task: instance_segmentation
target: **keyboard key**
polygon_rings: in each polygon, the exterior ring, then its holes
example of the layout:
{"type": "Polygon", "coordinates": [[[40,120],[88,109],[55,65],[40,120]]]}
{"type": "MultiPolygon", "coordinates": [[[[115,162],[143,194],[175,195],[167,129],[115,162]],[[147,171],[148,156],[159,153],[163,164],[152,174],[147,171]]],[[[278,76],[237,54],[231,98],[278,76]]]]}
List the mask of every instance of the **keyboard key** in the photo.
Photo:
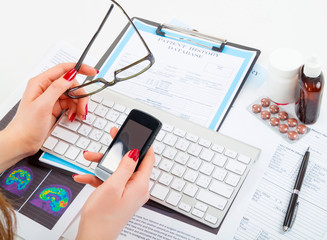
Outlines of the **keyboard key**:
{"type": "Polygon", "coordinates": [[[164,143],[170,146],[174,146],[177,140],[177,137],[171,134],[166,134],[166,135],[163,141],[164,143]]]}
{"type": "Polygon", "coordinates": [[[177,128],[175,128],[173,132],[174,134],[178,136],[183,138],[185,136],[186,132],[184,130],[177,128]]]}
{"type": "Polygon", "coordinates": [[[201,164],[201,160],[197,158],[193,157],[191,157],[187,164],[188,167],[195,170],[198,170],[201,164]]]}
{"type": "Polygon", "coordinates": [[[50,150],[52,150],[54,147],[58,142],[58,140],[56,138],[49,136],[44,143],[43,146],[44,147],[50,150]]]}
{"type": "Polygon", "coordinates": [[[226,169],[240,175],[242,175],[246,169],[246,165],[235,160],[231,160],[227,162],[226,169]]]}
{"type": "Polygon", "coordinates": [[[204,174],[210,176],[212,173],[214,169],[214,166],[211,164],[204,162],[201,167],[199,171],[204,174]]]}
{"type": "Polygon", "coordinates": [[[200,157],[200,158],[208,162],[210,162],[212,159],[214,155],[214,152],[210,150],[206,149],[205,149],[201,152],[200,157]]]}
{"type": "Polygon", "coordinates": [[[199,210],[203,212],[206,212],[208,208],[209,207],[205,204],[201,202],[196,202],[195,206],[194,207],[199,210]]]}
{"type": "Polygon", "coordinates": [[[233,159],[235,159],[237,155],[237,152],[233,151],[229,149],[226,149],[224,154],[229,157],[233,159]]]}
{"type": "Polygon", "coordinates": [[[185,165],[189,158],[189,155],[185,153],[181,152],[178,152],[176,156],[175,157],[175,161],[183,165],[185,165]]]}
{"type": "Polygon", "coordinates": [[[217,144],[213,144],[213,146],[211,148],[212,150],[219,153],[223,153],[224,149],[224,147],[222,146],[217,144]]]}
{"type": "Polygon", "coordinates": [[[186,139],[195,143],[197,142],[199,137],[193,134],[187,133],[186,138],[186,139]]]}
{"type": "Polygon", "coordinates": [[[163,159],[160,164],[159,167],[161,169],[167,172],[169,172],[173,166],[174,163],[172,163],[174,162],[167,159],[163,159]]]}
{"type": "Polygon", "coordinates": [[[159,199],[163,201],[166,197],[169,191],[169,188],[159,184],[156,184],[153,188],[151,192],[151,196],[152,196],[159,199]]]}
{"type": "Polygon", "coordinates": [[[104,133],[100,141],[100,143],[105,144],[103,145],[109,146],[112,141],[112,138],[110,134],[104,133]]]}
{"type": "Polygon", "coordinates": [[[175,178],[172,183],[171,185],[171,189],[172,188],[178,191],[182,191],[183,187],[185,186],[186,182],[179,178],[175,178]]]}
{"type": "Polygon", "coordinates": [[[107,107],[100,105],[98,105],[95,110],[94,113],[99,116],[102,117],[104,117],[107,113],[109,109],[107,107]]]}
{"type": "Polygon", "coordinates": [[[115,104],[113,108],[115,110],[122,113],[125,111],[126,107],[122,105],[119,104],[115,104]]]}
{"type": "Polygon", "coordinates": [[[118,118],[120,114],[119,113],[119,112],[112,110],[110,110],[107,114],[105,118],[111,121],[112,122],[116,122],[116,121],[118,118]]]}
{"type": "Polygon", "coordinates": [[[177,153],[177,150],[173,148],[169,147],[166,147],[165,150],[164,150],[162,155],[167,158],[173,160],[171,159],[175,159],[174,158],[177,153]]]}
{"type": "Polygon", "coordinates": [[[192,214],[200,218],[202,218],[204,216],[204,212],[201,211],[197,209],[193,209],[192,212],[192,214]]]}
{"type": "Polygon", "coordinates": [[[79,137],[80,136],[70,131],[58,126],[56,126],[52,132],[51,134],[56,137],[68,142],[72,144],[75,144],[79,137]]]}
{"type": "Polygon", "coordinates": [[[79,153],[80,153],[80,149],[73,146],[72,147],[71,145],[65,154],[66,157],[72,160],[75,160],[79,153]]]}
{"type": "Polygon", "coordinates": [[[96,162],[92,162],[90,166],[91,169],[94,170],[95,170],[96,166],[97,168],[98,163],[96,162]]]}
{"type": "Polygon", "coordinates": [[[86,160],[83,155],[82,153],[80,154],[79,154],[76,160],[76,162],[82,165],[87,167],[90,166],[91,162],[91,161],[86,160]]]}
{"type": "Polygon", "coordinates": [[[88,124],[91,125],[92,125],[96,118],[96,116],[92,114],[90,114],[90,113],[86,115],[86,119],[84,120],[83,121],[83,122],[88,124]]]}
{"type": "Polygon", "coordinates": [[[107,107],[112,108],[114,106],[114,102],[110,100],[106,99],[105,98],[102,102],[103,105],[107,107]]]}
{"type": "Polygon", "coordinates": [[[81,148],[82,149],[86,149],[90,143],[91,141],[88,139],[84,137],[80,137],[77,142],[76,145],[77,146],[81,148]]]}
{"type": "Polygon", "coordinates": [[[159,155],[161,155],[164,149],[165,149],[165,145],[164,144],[160,142],[154,141],[153,146],[154,152],[159,155]]]}
{"type": "Polygon", "coordinates": [[[99,95],[95,94],[91,96],[91,98],[94,102],[101,103],[103,99],[103,97],[99,95]]]}
{"type": "Polygon", "coordinates": [[[187,149],[190,143],[190,142],[184,139],[179,139],[175,147],[177,147],[175,148],[185,152],[187,149]]]}
{"type": "Polygon", "coordinates": [[[126,119],[127,117],[127,115],[120,115],[116,122],[118,125],[122,125],[126,119]]]}
{"type": "Polygon", "coordinates": [[[216,223],[218,220],[219,219],[209,214],[206,214],[205,218],[204,219],[209,222],[213,224],[217,224],[216,223]]]}
{"type": "Polygon", "coordinates": [[[166,201],[168,203],[174,206],[177,206],[179,202],[182,197],[182,194],[179,193],[174,191],[171,191],[166,201]]]}
{"type": "Polygon", "coordinates": [[[163,173],[160,177],[159,182],[164,185],[169,186],[173,178],[173,176],[167,173],[163,173]]]}
{"type": "Polygon", "coordinates": [[[99,152],[99,151],[101,148],[101,144],[100,144],[96,142],[93,142],[93,140],[87,149],[89,151],[95,152],[99,152]]]}
{"type": "Polygon", "coordinates": [[[195,144],[191,144],[191,145],[188,150],[188,153],[196,157],[199,156],[200,153],[202,149],[203,148],[195,144]]]}
{"type": "Polygon", "coordinates": [[[216,169],[213,174],[213,176],[212,174],[213,178],[218,179],[216,180],[222,181],[224,180],[227,174],[227,171],[224,169],[220,168],[216,168],[216,169]]]}
{"type": "Polygon", "coordinates": [[[227,200],[222,197],[218,196],[217,194],[206,191],[207,190],[200,189],[198,194],[196,197],[196,199],[201,201],[205,203],[221,210],[223,210],[225,207],[227,203],[227,200]]]}
{"type": "Polygon", "coordinates": [[[186,167],[183,166],[179,164],[175,164],[174,167],[171,172],[172,174],[178,177],[182,177],[186,170],[186,167]]]}
{"type": "Polygon", "coordinates": [[[234,190],[234,188],[228,185],[218,181],[214,180],[213,180],[209,188],[209,190],[214,192],[227,198],[230,198],[234,190]]]}
{"type": "Polygon", "coordinates": [[[164,122],[162,126],[162,130],[163,130],[167,132],[172,132],[173,128],[173,126],[165,123],[164,122]]]}
{"type": "Polygon", "coordinates": [[[203,175],[200,175],[197,180],[196,184],[199,186],[203,188],[207,188],[209,185],[211,181],[211,178],[207,176],[203,175]]]}
{"type": "Polygon", "coordinates": [[[183,202],[181,202],[179,206],[179,208],[187,212],[189,212],[191,210],[191,206],[190,205],[183,202]]]}
{"type": "Polygon", "coordinates": [[[91,132],[92,128],[89,126],[85,124],[84,124],[79,128],[78,133],[79,133],[84,136],[89,136],[87,135],[91,132]]]}
{"type": "Polygon", "coordinates": [[[192,183],[194,183],[199,174],[198,173],[197,171],[191,170],[189,168],[184,176],[184,179],[192,183]]]}
{"type": "Polygon", "coordinates": [[[76,131],[80,125],[81,123],[79,121],[75,121],[71,122],[70,121],[67,117],[66,115],[59,121],[59,125],[60,125],[64,127],[73,131],[76,131]]]}
{"type": "Polygon", "coordinates": [[[153,168],[152,171],[150,178],[155,181],[157,180],[160,175],[161,171],[159,169],[155,168],[153,168]]]}
{"type": "Polygon", "coordinates": [[[235,187],[238,183],[240,179],[240,176],[239,176],[235,174],[229,173],[225,181],[226,183],[235,187]]]}
{"type": "Polygon", "coordinates": [[[155,161],[154,166],[157,167],[161,160],[162,159],[159,155],[155,154],[155,161]]]}
{"type": "Polygon", "coordinates": [[[224,166],[227,160],[227,157],[222,155],[218,155],[220,154],[216,155],[215,156],[212,162],[214,164],[217,166],[222,167],[224,166]]]}
{"type": "Polygon", "coordinates": [[[160,142],[162,141],[166,133],[162,130],[160,130],[156,137],[156,140],[160,142]]]}
{"type": "Polygon", "coordinates": [[[90,138],[95,141],[99,141],[103,134],[103,133],[102,131],[97,129],[93,129],[89,135],[89,139],[90,138]]]}
{"type": "Polygon", "coordinates": [[[246,164],[248,164],[251,160],[251,158],[247,156],[240,154],[237,159],[242,162],[246,164]]]}
{"type": "Polygon", "coordinates": [[[107,121],[105,119],[101,118],[96,118],[96,119],[93,125],[94,127],[102,130],[103,129],[104,129],[107,123],[107,121]]]}
{"type": "Polygon", "coordinates": [[[59,141],[59,142],[54,149],[54,152],[59,153],[57,154],[63,155],[65,153],[69,146],[68,144],[61,141],[59,141]]]}
{"type": "Polygon", "coordinates": [[[203,146],[207,148],[209,148],[211,144],[211,141],[201,138],[200,137],[199,144],[199,145],[203,146]]]}
{"type": "Polygon", "coordinates": [[[97,103],[96,103],[93,101],[89,101],[88,104],[88,112],[94,112],[95,108],[97,107],[97,103]]]}

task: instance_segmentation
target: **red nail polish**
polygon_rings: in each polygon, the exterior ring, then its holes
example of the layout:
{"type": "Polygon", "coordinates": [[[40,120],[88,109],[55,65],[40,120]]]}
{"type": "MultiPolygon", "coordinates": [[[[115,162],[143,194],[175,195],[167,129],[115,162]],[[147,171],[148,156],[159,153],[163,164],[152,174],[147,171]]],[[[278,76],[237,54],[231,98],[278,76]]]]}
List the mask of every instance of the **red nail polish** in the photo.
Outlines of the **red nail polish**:
{"type": "Polygon", "coordinates": [[[88,151],[84,150],[83,153],[83,155],[88,151]]]}
{"type": "Polygon", "coordinates": [[[70,122],[73,122],[76,116],[76,113],[73,113],[69,119],[70,122]]]}
{"type": "Polygon", "coordinates": [[[79,174],[73,174],[72,176],[73,178],[79,174]]]}
{"type": "Polygon", "coordinates": [[[138,149],[134,149],[130,151],[128,155],[128,157],[132,158],[134,161],[137,161],[139,157],[140,151],[138,149]]]}
{"type": "Polygon", "coordinates": [[[66,73],[66,74],[62,77],[68,81],[70,81],[74,79],[77,73],[78,72],[74,69],[72,69],[66,73]]]}
{"type": "Polygon", "coordinates": [[[86,104],[85,109],[85,117],[88,113],[88,104],[86,104]]]}
{"type": "Polygon", "coordinates": [[[86,115],[83,115],[83,120],[86,120],[86,115]]]}
{"type": "Polygon", "coordinates": [[[99,71],[100,70],[96,69],[98,75],[99,72],[99,71]]]}

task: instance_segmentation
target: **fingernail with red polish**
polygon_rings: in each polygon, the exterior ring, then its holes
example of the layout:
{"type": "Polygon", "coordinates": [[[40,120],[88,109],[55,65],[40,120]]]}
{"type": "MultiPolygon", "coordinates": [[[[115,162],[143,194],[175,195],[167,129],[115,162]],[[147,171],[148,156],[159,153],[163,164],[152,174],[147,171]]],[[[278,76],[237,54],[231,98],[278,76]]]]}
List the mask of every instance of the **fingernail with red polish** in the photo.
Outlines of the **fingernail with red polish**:
{"type": "Polygon", "coordinates": [[[67,80],[68,81],[70,81],[74,79],[77,73],[78,72],[74,69],[72,69],[64,75],[63,78],[67,80]]]}
{"type": "Polygon", "coordinates": [[[138,149],[134,149],[130,151],[128,155],[128,157],[132,158],[134,161],[137,161],[139,157],[140,151],[138,149]]]}
{"type": "Polygon", "coordinates": [[[83,155],[88,151],[84,150],[83,153],[83,155]]]}
{"type": "Polygon", "coordinates": [[[99,72],[99,71],[100,70],[96,69],[98,75],[99,72]]]}
{"type": "Polygon", "coordinates": [[[85,109],[85,117],[88,113],[88,104],[86,104],[85,109]]]}
{"type": "Polygon", "coordinates": [[[83,115],[83,120],[86,120],[86,115],[83,115]]]}
{"type": "Polygon", "coordinates": [[[79,174],[73,174],[72,177],[73,178],[79,174]]]}
{"type": "Polygon", "coordinates": [[[76,116],[76,113],[73,113],[69,119],[70,122],[73,122],[76,116]]]}

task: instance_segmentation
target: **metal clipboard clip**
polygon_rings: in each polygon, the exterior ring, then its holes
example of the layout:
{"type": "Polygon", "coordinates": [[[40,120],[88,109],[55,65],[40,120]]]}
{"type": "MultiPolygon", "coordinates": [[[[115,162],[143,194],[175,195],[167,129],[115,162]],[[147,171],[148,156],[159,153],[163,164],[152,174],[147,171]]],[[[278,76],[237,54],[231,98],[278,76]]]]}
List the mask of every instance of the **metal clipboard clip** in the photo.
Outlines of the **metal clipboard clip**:
{"type": "Polygon", "coordinates": [[[204,34],[197,32],[199,31],[194,30],[190,30],[182,28],[167,24],[163,24],[159,25],[156,31],[157,34],[161,36],[167,37],[179,40],[184,40],[189,41],[200,46],[207,48],[214,51],[221,52],[222,52],[224,48],[227,43],[227,40],[225,39],[218,38],[204,34]],[[180,33],[207,40],[217,44],[221,46],[220,47],[216,46],[210,46],[204,45],[195,41],[194,40],[183,37],[177,37],[166,34],[162,29],[166,29],[174,31],[180,33]]]}

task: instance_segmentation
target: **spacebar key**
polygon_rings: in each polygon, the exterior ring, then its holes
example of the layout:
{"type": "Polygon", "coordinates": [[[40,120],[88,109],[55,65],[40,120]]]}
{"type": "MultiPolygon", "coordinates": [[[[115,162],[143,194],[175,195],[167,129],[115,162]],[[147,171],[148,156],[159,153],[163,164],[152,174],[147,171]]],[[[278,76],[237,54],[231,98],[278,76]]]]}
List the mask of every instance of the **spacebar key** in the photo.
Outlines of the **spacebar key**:
{"type": "Polygon", "coordinates": [[[63,140],[68,142],[74,145],[79,137],[78,135],[63,128],[58,126],[56,126],[52,132],[51,135],[52,135],[63,140]]]}
{"type": "Polygon", "coordinates": [[[202,189],[201,189],[196,197],[196,199],[197,199],[210,205],[221,210],[223,210],[226,204],[227,204],[227,200],[213,193],[206,191],[202,189]]]}

